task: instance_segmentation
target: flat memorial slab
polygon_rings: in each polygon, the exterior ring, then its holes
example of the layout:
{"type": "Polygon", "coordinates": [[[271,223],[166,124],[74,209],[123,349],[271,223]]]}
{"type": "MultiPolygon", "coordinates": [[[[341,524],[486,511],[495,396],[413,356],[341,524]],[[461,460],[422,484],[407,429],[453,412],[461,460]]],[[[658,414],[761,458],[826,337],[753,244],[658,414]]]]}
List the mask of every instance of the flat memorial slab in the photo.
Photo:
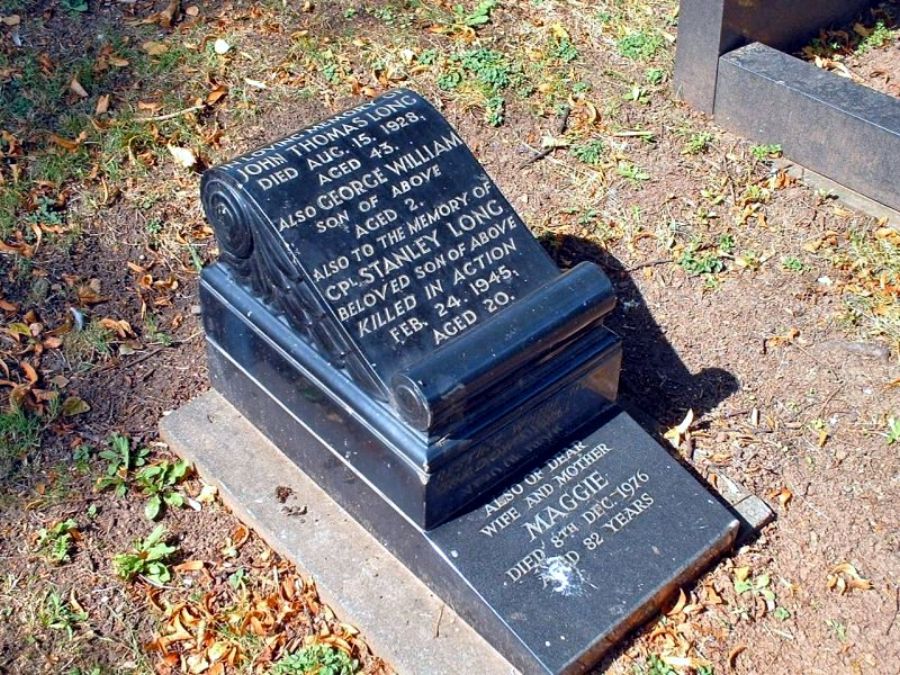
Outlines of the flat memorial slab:
{"type": "Polygon", "coordinates": [[[212,389],[162,419],[160,427],[162,437],[178,455],[192,462],[205,481],[217,487],[225,504],[273,548],[314,578],[321,596],[344,620],[361,629],[373,650],[402,674],[456,675],[461,664],[479,664],[479,673],[505,675],[518,672],[394,557],[219,394],[212,389]],[[286,506],[306,506],[304,516],[290,516],[274,494],[277,486],[289,487],[292,492],[286,506]]]}
{"type": "MultiPolygon", "coordinates": [[[[399,553],[424,578],[437,585],[478,630],[478,635],[449,612],[440,620],[440,603],[398,562],[220,396],[210,392],[161,421],[162,436],[176,452],[197,464],[200,474],[221,488],[223,498],[277,549],[315,576],[325,600],[366,633],[375,648],[403,672],[457,673],[460,664],[479,664],[479,673],[509,672],[512,668],[477,635],[490,636],[526,673],[582,673],[630,630],[646,620],[678,586],[696,577],[712,559],[732,544],[738,523],[703,487],[625,413],[620,411],[594,432],[573,443],[481,505],[431,531],[387,529],[374,534],[401,542],[399,553]],[[274,497],[274,488],[287,482],[309,510],[304,520],[284,516],[274,497]],[[443,638],[434,639],[435,625],[441,620],[443,638]]],[[[360,488],[352,479],[336,477],[341,501],[360,488]]]]}

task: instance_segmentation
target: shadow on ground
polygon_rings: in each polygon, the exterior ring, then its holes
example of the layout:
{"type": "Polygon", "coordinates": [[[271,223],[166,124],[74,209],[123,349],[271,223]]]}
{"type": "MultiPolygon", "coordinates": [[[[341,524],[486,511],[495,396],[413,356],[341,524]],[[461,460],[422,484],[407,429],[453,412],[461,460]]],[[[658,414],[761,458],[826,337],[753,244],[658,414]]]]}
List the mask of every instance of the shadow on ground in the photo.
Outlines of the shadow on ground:
{"type": "Polygon", "coordinates": [[[605,324],[622,338],[624,351],[620,387],[620,403],[646,426],[671,425],[682,420],[690,409],[699,418],[738,390],[739,382],[731,373],[719,368],[704,368],[696,374],[691,374],[666,338],[665,333],[652,316],[629,272],[615,256],[591,241],[567,234],[543,240],[544,246],[560,267],[569,268],[582,261],[590,261],[599,265],[611,279],[618,299],[617,307],[605,324]]]}

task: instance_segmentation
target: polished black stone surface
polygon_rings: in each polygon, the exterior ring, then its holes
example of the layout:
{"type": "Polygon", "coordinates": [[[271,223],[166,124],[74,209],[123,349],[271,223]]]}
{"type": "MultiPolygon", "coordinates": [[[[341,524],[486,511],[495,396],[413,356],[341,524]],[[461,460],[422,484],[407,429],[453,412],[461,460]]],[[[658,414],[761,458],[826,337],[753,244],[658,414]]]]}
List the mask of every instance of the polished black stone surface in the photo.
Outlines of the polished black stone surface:
{"type": "Polygon", "coordinates": [[[417,94],[400,89],[205,173],[202,200],[221,246],[221,260],[203,271],[200,288],[212,383],[240,411],[518,667],[535,673],[581,673],[618,639],[657,608],[666,594],[732,543],[738,521],[616,405],[622,341],[602,324],[616,303],[610,281],[598,266],[585,262],[561,274],[446,121],[417,94]]]}
{"type": "Polygon", "coordinates": [[[390,383],[395,374],[559,276],[559,271],[453,129],[431,105],[412,91],[399,89],[206,172],[203,178],[203,204],[220,242],[223,263],[232,268],[238,278],[284,313],[295,327],[372,396],[391,401],[390,383]]]}
{"type": "MultiPolygon", "coordinates": [[[[699,574],[712,559],[731,545],[738,524],[734,516],[625,413],[613,406],[589,424],[571,429],[557,451],[526,468],[512,471],[503,487],[471,503],[461,514],[428,531],[411,520],[394,499],[415,493],[416,475],[405,473],[345,407],[313,379],[290,377],[281,367],[252,376],[241,363],[251,352],[255,359],[274,364],[284,357],[277,346],[263,339],[230,352],[211,339],[208,344],[212,384],[239,410],[507,658],[525,673],[584,673],[622,636],[652,615],[666,595],[699,574]],[[394,497],[382,491],[385,485],[393,487],[394,497]]],[[[247,319],[236,314],[234,325],[247,319]]],[[[542,432],[532,419],[533,433],[542,432]]],[[[478,664],[460,664],[464,671],[478,664]]]]}
{"type": "Polygon", "coordinates": [[[420,525],[432,527],[505,478],[508,472],[554,449],[564,433],[602,413],[616,398],[621,345],[602,323],[616,303],[611,284],[600,268],[587,262],[561,274],[445,119],[415,92],[398,90],[205,172],[202,187],[203,205],[222,249],[219,264],[205,273],[204,291],[223,300],[206,304],[205,326],[208,336],[227,349],[244,355],[241,362],[255,376],[285,367],[285,378],[315,362],[323,388],[333,391],[366,430],[357,440],[385,450],[361,454],[361,464],[385,461],[392,467],[377,483],[420,525]],[[258,338],[254,329],[286,351],[306,350],[290,365],[272,365],[245,349],[258,338]],[[258,321],[238,324],[224,305],[258,321]]]}
{"type": "MultiPolygon", "coordinates": [[[[207,340],[232,357],[248,375],[263,386],[280,405],[307,422],[317,436],[332,447],[344,447],[344,459],[411,520],[426,528],[434,527],[516,470],[559,445],[570,431],[600,416],[615,398],[621,355],[621,341],[601,325],[593,328],[574,344],[561,343],[556,357],[529,369],[518,368],[511,376],[530,393],[526,398],[496,391],[482,418],[473,417],[450,433],[432,441],[396,417],[382,402],[374,399],[334,367],[281,316],[275,314],[234,279],[225,266],[213,265],[203,271],[200,293],[207,340]]],[[[227,382],[215,382],[215,387],[224,393],[227,382]]],[[[498,351],[504,345],[501,340],[483,344],[495,344],[498,351]]],[[[549,322],[552,312],[543,309],[549,322]]],[[[493,331],[487,324],[480,330],[493,331]]],[[[437,354],[439,364],[446,362],[437,354]]],[[[290,455],[290,447],[281,448],[290,455]]]]}

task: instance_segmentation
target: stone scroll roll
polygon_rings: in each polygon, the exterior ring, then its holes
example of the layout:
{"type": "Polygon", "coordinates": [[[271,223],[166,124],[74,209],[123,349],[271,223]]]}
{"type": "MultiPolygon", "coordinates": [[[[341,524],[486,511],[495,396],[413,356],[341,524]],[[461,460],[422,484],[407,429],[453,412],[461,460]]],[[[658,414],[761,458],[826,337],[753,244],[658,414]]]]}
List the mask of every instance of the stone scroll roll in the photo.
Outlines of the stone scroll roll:
{"type": "Polygon", "coordinates": [[[500,390],[509,396],[534,385],[518,373],[577,340],[570,339],[598,322],[613,304],[613,292],[604,274],[592,264],[563,276],[454,130],[430,104],[411,90],[396,90],[205,172],[202,185],[203,206],[219,240],[222,262],[238,282],[264,301],[335,367],[415,429],[431,435],[447,432],[456,420],[478,418],[480,405],[500,390]],[[441,370],[446,371],[453,386],[439,384],[441,370]]]}

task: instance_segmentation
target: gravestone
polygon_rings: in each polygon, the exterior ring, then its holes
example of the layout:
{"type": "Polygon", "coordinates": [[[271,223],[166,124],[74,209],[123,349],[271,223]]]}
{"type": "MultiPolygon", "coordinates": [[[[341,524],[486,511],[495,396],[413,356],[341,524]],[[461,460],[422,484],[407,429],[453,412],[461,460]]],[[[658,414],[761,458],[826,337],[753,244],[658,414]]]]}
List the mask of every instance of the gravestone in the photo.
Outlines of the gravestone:
{"type": "Polygon", "coordinates": [[[204,173],[202,202],[220,243],[220,261],[202,272],[201,295],[212,385],[517,667],[526,672],[582,673],[627,631],[648,617],[676,586],[689,580],[733,541],[738,521],[615,403],[622,344],[602,323],[616,303],[609,279],[590,262],[561,273],[449,124],[420,95],[398,89],[204,173]]]}

